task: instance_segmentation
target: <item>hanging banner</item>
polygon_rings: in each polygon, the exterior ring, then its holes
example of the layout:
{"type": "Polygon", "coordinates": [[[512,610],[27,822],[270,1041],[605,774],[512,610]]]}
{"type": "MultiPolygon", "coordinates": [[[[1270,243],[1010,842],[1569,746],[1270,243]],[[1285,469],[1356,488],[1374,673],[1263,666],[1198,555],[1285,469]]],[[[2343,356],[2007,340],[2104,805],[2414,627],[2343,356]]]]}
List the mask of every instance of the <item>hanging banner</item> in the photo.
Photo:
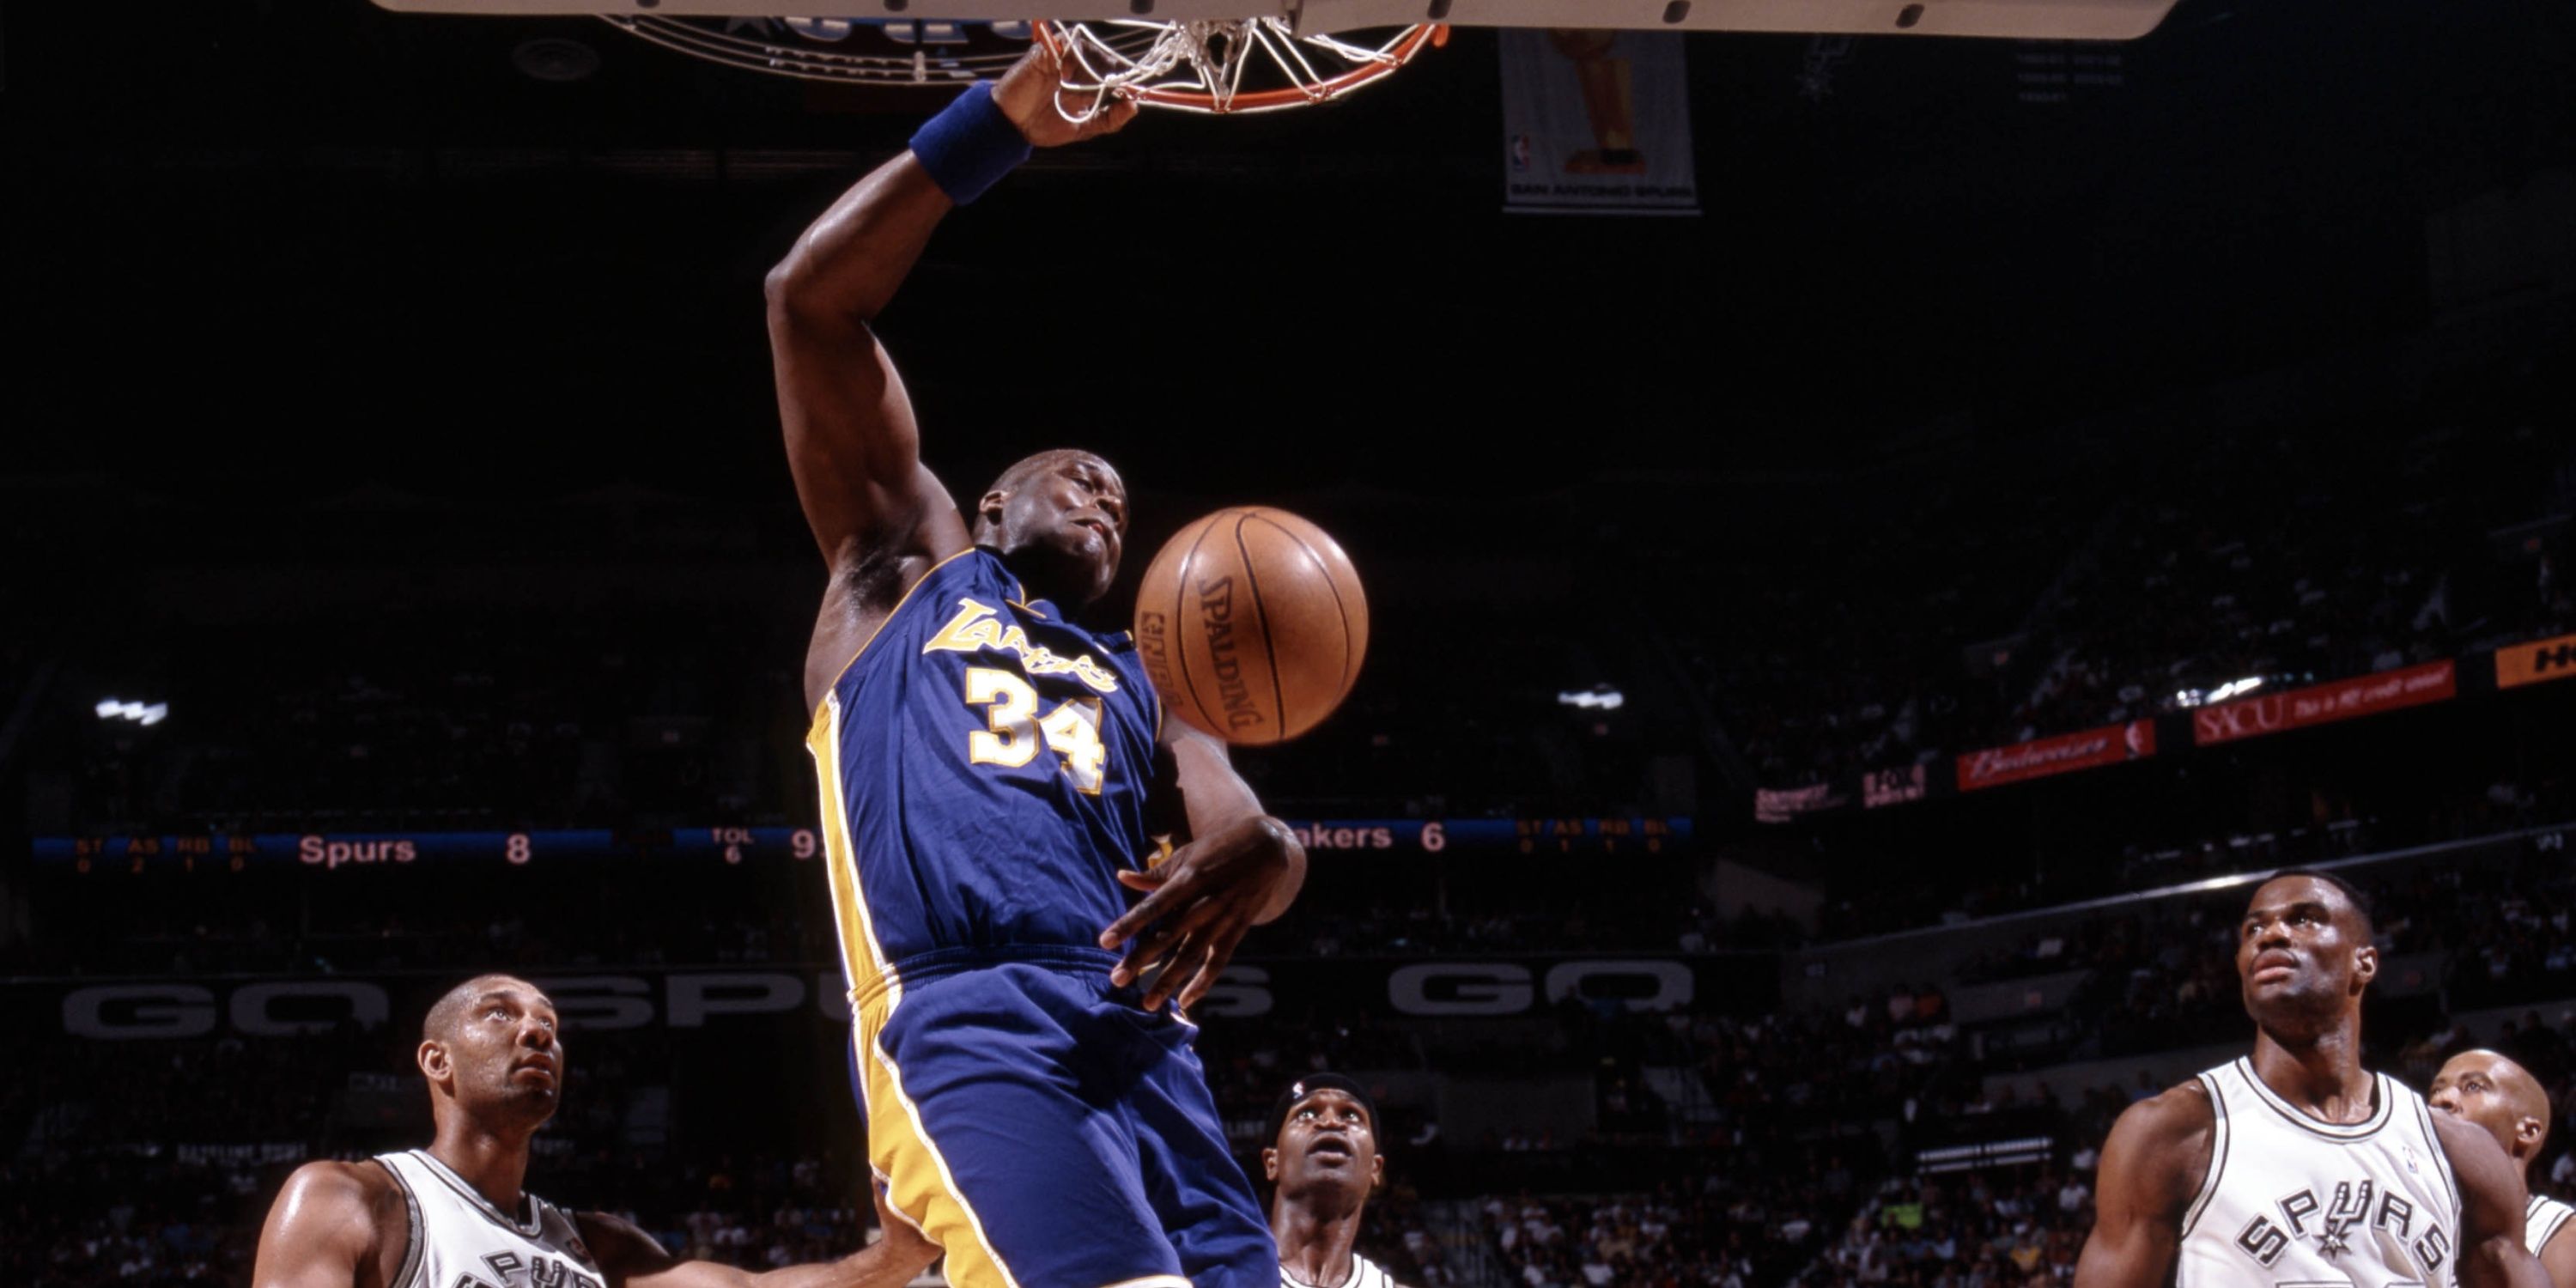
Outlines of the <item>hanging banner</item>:
{"type": "Polygon", "coordinates": [[[2501,689],[2576,677],[2576,635],[2564,635],[2496,649],[2494,657],[2497,683],[2501,689]]]}
{"type": "Polygon", "coordinates": [[[1957,787],[1963,792],[2144,758],[2156,752],[2155,731],[2152,720],[2139,720],[2005,746],[1980,750],[1956,758],[1957,787]]]}
{"type": "Polygon", "coordinates": [[[1500,31],[1506,159],[1506,211],[1532,213],[1697,214],[1698,207],[1683,40],[1677,33],[1557,29],[1500,31]]]}
{"type": "Polygon", "coordinates": [[[2257,736],[2323,724],[2445,700],[2457,693],[2456,664],[2450,659],[2201,708],[2193,713],[2194,742],[2203,747],[2257,736]]]}

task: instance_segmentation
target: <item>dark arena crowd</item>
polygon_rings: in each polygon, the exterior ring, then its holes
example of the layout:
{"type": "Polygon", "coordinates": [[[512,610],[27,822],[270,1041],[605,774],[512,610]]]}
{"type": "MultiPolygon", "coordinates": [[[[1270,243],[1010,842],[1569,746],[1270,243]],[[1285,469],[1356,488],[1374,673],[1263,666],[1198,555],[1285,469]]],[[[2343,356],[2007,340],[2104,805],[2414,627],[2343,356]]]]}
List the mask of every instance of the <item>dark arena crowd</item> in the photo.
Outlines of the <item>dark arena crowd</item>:
{"type": "MultiPolygon", "coordinates": [[[[1022,451],[1095,434],[1132,489],[1125,573],[1093,615],[1120,625],[1163,538],[1222,504],[1279,505],[1336,536],[1367,586],[1370,651],[1347,700],[1312,733],[1231,760],[1306,855],[1303,892],[1242,944],[1190,1020],[1230,1148],[1260,1193],[1274,1097],[1325,1070],[1367,1087],[1384,1168],[1356,1245],[1405,1288],[2038,1288],[2075,1282],[2114,1120],[2253,1042],[2237,951],[2248,897],[2274,871],[2328,871],[2368,897],[2381,967],[2363,1002],[2364,1064],[2423,1092],[2448,1056],[2491,1047],[2532,1071],[2554,1111],[2529,1190],[2576,1202],[2576,297],[2576,25],[2567,6],[2501,5],[2450,30],[2376,0],[2330,42],[2279,13],[2182,0],[2114,84],[2044,101],[2002,85],[2069,42],[1690,35],[1703,203],[1693,220],[1490,216],[1494,38],[1480,31],[1331,114],[1309,153],[1269,126],[1047,154],[947,230],[879,326],[914,378],[924,449],[958,496],[1022,451]],[[1112,273],[1153,245],[1156,287],[1195,300],[1244,261],[1294,287],[1257,325],[1178,312],[1112,273]],[[1456,259],[1381,280],[1398,226],[1456,259]],[[1398,147],[1407,88],[1448,142],[1398,147]]],[[[0,399],[27,459],[0,463],[0,1286],[249,1285],[263,1218],[295,1168],[427,1144],[423,1016],[459,980],[504,971],[545,988],[563,1017],[564,1082],[526,1186],[564,1207],[620,1214],[678,1255],[759,1270],[837,1258],[880,1238],[801,668],[824,576],[779,460],[759,280],[800,226],[945,98],[877,99],[614,58],[591,80],[530,70],[541,37],[643,57],[590,16],[494,27],[361,5],[326,20],[229,0],[135,20],[135,69],[203,108],[29,64],[91,62],[78,16],[12,8],[0,140],[33,224],[8,253],[12,315],[35,326],[0,399]],[[429,129],[451,65],[485,78],[429,129]]]]}

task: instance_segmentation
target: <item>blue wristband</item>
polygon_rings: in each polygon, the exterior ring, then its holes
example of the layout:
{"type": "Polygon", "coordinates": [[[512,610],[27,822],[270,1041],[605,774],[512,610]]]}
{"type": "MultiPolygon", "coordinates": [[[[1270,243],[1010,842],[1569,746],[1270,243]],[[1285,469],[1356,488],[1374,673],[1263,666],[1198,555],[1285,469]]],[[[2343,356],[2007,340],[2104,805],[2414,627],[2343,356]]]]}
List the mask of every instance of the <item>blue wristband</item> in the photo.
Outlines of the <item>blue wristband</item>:
{"type": "Polygon", "coordinates": [[[1031,145],[993,100],[991,83],[978,81],[924,125],[911,137],[910,148],[934,181],[958,206],[968,204],[1032,155],[1031,145]]]}

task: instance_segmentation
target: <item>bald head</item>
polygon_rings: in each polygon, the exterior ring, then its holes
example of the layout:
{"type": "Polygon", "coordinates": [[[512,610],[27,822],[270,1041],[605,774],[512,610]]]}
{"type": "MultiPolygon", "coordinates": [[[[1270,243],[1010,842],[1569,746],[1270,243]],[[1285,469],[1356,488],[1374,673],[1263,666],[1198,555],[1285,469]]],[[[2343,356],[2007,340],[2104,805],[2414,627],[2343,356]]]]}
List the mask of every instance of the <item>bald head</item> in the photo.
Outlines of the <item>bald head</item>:
{"type": "Polygon", "coordinates": [[[2478,1049],[2459,1054],[2447,1061],[2434,1079],[2427,1098],[2432,1107],[2472,1121],[2487,1129],[2518,1164],[2527,1169],[2547,1141],[2551,1112],[2547,1094],[2533,1075],[2512,1059],[2494,1050],[2478,1049]]]}
{"type": "Polygon", "coordinates": [[[549,1001],[541,991],[527,981],[504,974],[490,974],[469,979],[454,986],[435,1003],[423,1020],[422,1041],[453,1041],[462,1022],[472,1011],[475,1003],[488,995],[509,992],[540,1001],[549,1001]]]}
{"type": "Polygon", "coordinates": [[[434,1116],[445,1126],[452,1117],[477,1124],[483,1130],[530,1133],[553,1113],[564,1074],[563,1051],[557,1037],[558,1017],[551,999],[534,985],[514,976],[494,974],[469,979],[445,993],[426,1015],[415,1059],[429,1086],[434,1116]]]}
{"type": "Polygon", "coordinates": [[[1099,599],[1115,579],[1128,526],[1127,493],[1123,482],[1107,461],[1090,452],[1060,448],[1035,454],[1012,464],[975,503],[972,530],[974,543],[998,550],[1033,597],[1059,601],[1077,608],[1099,599]]]}

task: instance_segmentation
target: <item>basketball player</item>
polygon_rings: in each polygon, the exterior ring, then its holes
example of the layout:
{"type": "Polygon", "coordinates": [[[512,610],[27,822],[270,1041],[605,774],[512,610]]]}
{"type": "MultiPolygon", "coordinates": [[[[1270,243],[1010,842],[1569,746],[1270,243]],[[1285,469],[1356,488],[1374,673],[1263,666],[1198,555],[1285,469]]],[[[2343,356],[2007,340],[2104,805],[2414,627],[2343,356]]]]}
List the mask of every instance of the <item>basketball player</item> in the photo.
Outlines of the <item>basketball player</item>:
{"type": "MultiPolygon", "coordinates": [[[[2547,1093],[2524,1067],[2496,1051],[2479,1049],[2464,1052],[2448,1060],[2432,1082],[2428,1102],[2437,1110],[2448,1112],[2485,1128],[2526,1177],[2549,1138],[2551,1108],[2547,1093]]],[[[2576,1210],[2555,1199],[2533,1193],[2526,1206],[2524,1245],[2541,1260],[2556,1285],[2576,1285],[2576,1232],[2568,1228],[2576,1210]]]]}
{"type": "Polygon", "coordinates": [[[754,1274],[718,1263],[675,1260],[647,1233],[608,1213],[565,1211],[523,1189],[532,1136],[555,1112],[565,1068],[553,1004],[536,987],[514,977],[491,974],[452,988],[428,1013],[415,1059],[428,1082],[436,1130],[431,1146],[354,1163],[321,1161],[305,1164],[290,1176],[263,1226],[253,1271],[253,1288],[847,1288],[897,1288],[929,1259],[917,1234],[880,1212],[887,1238],[841,1261],[754,1274]]]}
{"type": "Polygon", "coordinates": [[[2258,1027],[2252,1054],[2131,1106],[2116,1123],[2100,1157],[2096,1224],[2076,1268],[2081,1288],[2162,1284],[2350,1284],[2360,1288],[2456,1281],[2467,1288],[2549,1283],[2523,1243],[2523,1180],[2488,1134],[2451,1115],[2433,1113],[2411,1089],[2360,1067],[2360,1001],[2379,965],[2367,910],[2357,891],[2331,875],[2291,872],[2272,877],[2255,891],[2240,927],[2236,958],[2245,1008],[2258,1027]]]}
{"type": "MultiPolygon", "coordinates": [[[[892,1210],[938,1243],[957,1288],[1272,1288],[1277,1256],[1249,1182],[1229,1153],[1181,1008],[1210,988],[1249,925],[1277,917],[1302,885],[1305,859],[1291,829],[1263,812],[1216,742],[1166,719],[1128,636],[1087,630],[1071,618],[1113,584],[1128,529],[1128,495],[1115,469],[1088,451],[1050,450],[1012,464],[963,511],[922,461],[921,437],[902,382],[871,328],[944,216],[997,180],[1031,151],[1113,131],[1134,116],[1129,103],[1075,126],[1057,110],[1055,64],[1041,47],[996,84],[974,86],[814,221],[768,279],[769,324],[786,444],[797,493],[830,571],[805,666],[833,895],[848,980],[870,1156],[892,1210]],[[1163,817],[1185,818],[1190,841],[1156,863],[1147,802],[1163,817]],[[1148,893],[1129,909],[1122,888],[1148,893]]],[[[997,347],[1031,341],[1018,323],[992,331],[997,347]]]]}
{"type": "Polygon", "coordinates": [[[1270,1119],[1270,1146],[1261,1151],[1265,1177],[1275,1185],[1269,1225],[1278,1247],[1280,1288],[1401,1288],[1391,1275],[1353,1250],[1367,1199],[1383,1180],[1383,1158],[1377,1151],[1377,1112],[1362,1085],[1340,1074],[1317,1073],[1293,1082],[1277,1101],[1270,1119]]]}

